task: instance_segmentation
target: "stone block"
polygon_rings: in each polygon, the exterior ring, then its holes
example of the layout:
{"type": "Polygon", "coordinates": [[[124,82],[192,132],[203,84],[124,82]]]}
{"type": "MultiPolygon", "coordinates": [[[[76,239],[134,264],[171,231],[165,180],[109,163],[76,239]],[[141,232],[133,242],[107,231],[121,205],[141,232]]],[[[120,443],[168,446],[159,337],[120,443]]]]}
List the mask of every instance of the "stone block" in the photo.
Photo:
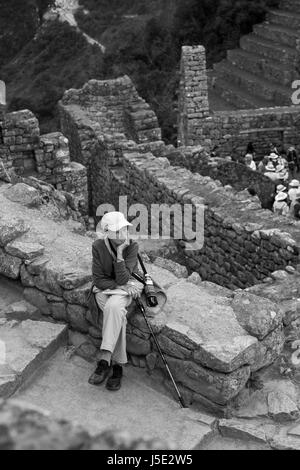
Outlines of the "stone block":
{"type": "Polygon", "coordinates": [[[62,321],[67,322],[68,318],[67,313],[67,308],[66,303],[62,302],[51,302],[50,307],[50,311],[53,318],[58,321],[62,321]]]}
{"type": "Polygon", "coordinates": [[[218,340],[202,343],[194,352],[193,357],[195,362],[214,370],[229,373],[245,365],[251,365],[255,363],[258,341],[255,337],[245,335],[222,340],[218,340]]]}
{"type": "Polygon", "coordinates": [[[65,300],[69,303],[83,305],[81,306],[86,306],[87,304],[87,296],[89,291],[91,287],[91,283],[88,283],[73,290],[69,290],[64,292],[63,296],[65,300]]]}
{"type": "Polygon", "coordinates": [[[59,275],[58,283],[63,289],[70,290],[76,289],[77,287],[82,286],[91,281],[92,279],[92,274],[78,270],[71,273],[64,273],[59,275]]]}
{"type": "Polygon", "coordinates": [[[282,423],[293,421],[298,419],[300,415],[299,409],[296,403],[286,394],[280,391],[269,392],[267,399],[269,414],[275,421],[282,423]]]}
{"type": "Polygon", "coordinates": [[[20,273],[22,285],[26,287],[35,287],[35,284],[33,276],[30,275],[27,270],[24,264],[21,265],[20,273]]]}
{"type": "Polygon", "coordinates": [[[22,259],[30,260],[42,255],[44,251],[44,247],[38,243],[31,243],[25,242],[18,240],[14,240],[6,245],[5,250],[10,254],[13,256],[18,257],[22,259]]]}
{"type": "Polygon", "coordinates": [[[5,197],[11,201],[30,207],[37,207],[42,204],[42,199],[38,190],[24,183],[18,183],[8,188],[5,192],[5,197]]]}
{"type": "Polygon", "coordinates": [[[89,329],[90,326],[86,319],[86,315],[87,309],[81,306],[74,304],[69,304],[67,307],[67,315],[68,321],[73,329],[80,332],[87,333],[89,329]]]}
{"type": "Polygon", "coordinates": [[[18,279],[20,275],[20,270],[22,262],[23,261],[19,258],[15,257],[8,254],[2,249],[0,247],[0,272],[3,276],[8,277],[12,279],[18,279]]]}
{"type": "Polygon", "coordinates": [[[35,288],[25,288],[23,293],[24,297],[28,302],[37,307],[40,312],[44,315],[51,315],[51,312],[50,305],[47,300],[46,295],[46,294],[42,292],[35,288]]]}
{"type": "Polygon", "coordinates": [[[261,339],[262,339],[283,323],[283,312],[275,303],[267,299],[256,296],[247,292],[239,292],[235,294],[232,304],[232,307],[235,313],[237,319],[241,325],[249,334],[261,339]]]}
{"type": "MultiPolygon", "coordinates": [[[[171,370],[175,378],[185,386],[190,389],[203,396],[220,405],[225,405],[241,391],[245,386],[250,376],[250,367],[246,366],[227,374],[217,372],[207,368],[205,368],[191,361],[185,361],[166,356],[171,370]]],[[[159,358],[159,367],[163,369],[165,367],[159,358]]]]}
{"type": "Polygon", "coordinates": [[[247,442],[252,441],[260,443],[265,444],[267,443],[267,439],[266,434],[263,428],[249,422],[241,420],[231,419],[227,420],[223,419],[218,421],[218,427],[222,436],[226,438],[246,440],[247,442]]]}
{"type": "Polygon", "coordinates": [[[10,217],[5,216],[0,218],[0,246],[4,247],[7,244],[25,233],[29,231],[29,227],[21,218],[10,217]]]}
{"type": "Polygon", "coordinates": [[[144,356],[148,355],[151,351],[151,345],[150,341],[143,340],[143,339],[136,336],[137,335],[129,334],[131,335],[127,335],[127,351],[131,354],[133,354],[139,356],[144,356]]]}

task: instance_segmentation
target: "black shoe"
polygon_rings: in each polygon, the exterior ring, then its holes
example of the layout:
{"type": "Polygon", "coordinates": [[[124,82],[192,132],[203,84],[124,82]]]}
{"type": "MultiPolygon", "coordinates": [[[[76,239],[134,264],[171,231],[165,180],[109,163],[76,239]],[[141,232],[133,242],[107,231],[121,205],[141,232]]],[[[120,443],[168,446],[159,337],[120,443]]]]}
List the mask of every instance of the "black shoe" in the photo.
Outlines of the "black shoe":
{"type": "Polygon", "coordinates": [[[90,384],[95,385],[99,385],[103,383],[109,374],[111,368],[108,362],[104,360],[100,360],[98,363],[95,371],[91,376],[88,381],[90,384]]]}
{"type": "Polygon", "coordinates": [[[115,364],[113,367],[113,373],[111,377],[109,377],[106,383],[106,388],[111,391],[116,391],[120,389],[121,387],[121,382],[123,374],[123,369],[121,365],[115,364]]]}

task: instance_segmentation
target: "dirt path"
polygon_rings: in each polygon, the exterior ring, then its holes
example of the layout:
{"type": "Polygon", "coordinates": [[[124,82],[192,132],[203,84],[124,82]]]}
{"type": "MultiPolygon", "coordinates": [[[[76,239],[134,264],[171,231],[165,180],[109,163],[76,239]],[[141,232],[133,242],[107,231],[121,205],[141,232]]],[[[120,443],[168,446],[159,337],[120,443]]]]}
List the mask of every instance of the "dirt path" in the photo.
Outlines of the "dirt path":
{"type": "Polygon", "coordinates": [[[82,31],[81,30],[78,25],[76,19],[74,15],[79,8],[79,0],[56,0],[55,4],[56,4],[55,10],[59,15],[60,21],[66,21],[72,26],[76,27],[77,30],[82,33],[88,42],[93,45],[95,44],[99,46],[103,53],[105,53],[105,46],[82,31]]]}

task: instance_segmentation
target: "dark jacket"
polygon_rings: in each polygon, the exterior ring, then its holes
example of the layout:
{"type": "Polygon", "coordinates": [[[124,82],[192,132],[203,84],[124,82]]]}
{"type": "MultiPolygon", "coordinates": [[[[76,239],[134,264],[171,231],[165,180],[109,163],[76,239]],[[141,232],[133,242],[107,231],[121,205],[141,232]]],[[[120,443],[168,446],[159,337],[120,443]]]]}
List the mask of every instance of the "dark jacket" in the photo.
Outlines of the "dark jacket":
{"type": "Polygon", "coordinates": [[[137,257],[138,253],[138,244],[134,242],[124,249],[123,254],[124,261],[118,262],[113,259],[105,244],[105,240],[99,239],[93,243],[92,250],[93,261],[92,262],[92,272],[93,280],[91,288],[88,295],[88,304],[95,327],[98,324],[99,310],[94,294],[92,290],[95,285],[99,290],[114,289],[127,283],[131,277],[132,272],[138,272],[138,261],[137,257]]]}
{"type": "Polygon", "coordinates": [[[298,220],[300,220],[300,200],[298,199],[295,204],[294,207],[294,217],[298,220]]]}

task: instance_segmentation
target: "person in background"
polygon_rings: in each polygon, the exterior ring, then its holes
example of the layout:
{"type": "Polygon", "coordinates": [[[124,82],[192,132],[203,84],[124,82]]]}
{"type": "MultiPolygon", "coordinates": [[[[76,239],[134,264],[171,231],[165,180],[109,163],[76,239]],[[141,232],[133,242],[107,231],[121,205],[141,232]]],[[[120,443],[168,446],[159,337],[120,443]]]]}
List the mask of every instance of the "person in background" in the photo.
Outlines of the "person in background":
{"type": "Polygon", "coordinates": [[[288,197],[290,202],[290,213],[293,218],[294,215],[294,208],[296,201],[297,195],[299,192],[300,182],[297,180],[292,180],[289,185],[288,197]]]}
{"type": "Polygon", "coordinates": [[[281,184],[277,186],[276,189],[276,194],[280,193],[281,192],[286,192],[287,190],[286,186],[285,186],[281,184]]]}
{"type": "Polygon", "coordinates": [[[277,174],[274,166],[272,162],[270,160],[266,167],[266,169],[265,176],[269,177],[272,181],[277,182],[278,180],[278,174],[277,174]]]}
{"type": "Polygon", "coordinates": [[[264,174],[266,170],[266,166],[267,166],[269,162],[269,158],[268,156],[264,156],[262,161],[258,164],[258,172],[262,173],[263,174],[264,174]]]}
{"type": "Polygon", "coordinates": [[[300,172],[300,160],[297,152],[295,148],[296,147],[290,146],[287,153],[287,159],[289,170],[292,178],[293,177],[294,177],[296,173],[296,172],[300,172]]]}
{"type": "Polygon", "coordinates": [[[287,197],[288,199],[287,193],[283,192],[279,192],[275,198],[275,201],[273,207],[273,212],[278,215],[287,216],[289,216],[290,212],[290,210],[287,201],[287,197]]]}
{"type": "Polygon", "coordinates": [[[278,164],[276,167],[276,172],[278,175],[278,180],[279,180],[283,183],[288,181],[289,175],[288,169],[282,164],[278,164]]]}
{"type": "Polygon", "coordinates": [[[293,202],[295,199],[299,189],[300,183],[298,180],[294,179],[289,184],[289,188],[288,195],[291,202],[293,202]]]}
{"type": "Polygon", "coordinates": [[[279,155],[279,152],[276,146],[272,143],[271,144],[270,142],[269,147],[270,154],[274,153],[278,155],[279,155]]]}
{"type": "Polygon", "coordinates": [[[296,195],[295,202],[293,209],[293,215],[296,220],[300,220],[300,191],[299,189],[296,195]]]}
{"type": "Polygon", "coordinates": [[[271,161],[275,168],[278,164],[279,156],[277,153],[273,152],[271,152],[269,156],[269,160],[271,161]]]}
{"type": "Polygon", "coordinates": [[[253,158],[252,154],[248,153],[247,155],[246,153],[245,160],[245,165],[249,168],[254,171],[256,171],[256,165],[254,161],[253,162],[253,158]]]}
{"type": "Polygon", "coordinates": [[[253,158],[254,159],[255,159],[256,153],[255,148],[252,142],[249,142],[246,149],[246,154],[251,154],[253,158]]]}

